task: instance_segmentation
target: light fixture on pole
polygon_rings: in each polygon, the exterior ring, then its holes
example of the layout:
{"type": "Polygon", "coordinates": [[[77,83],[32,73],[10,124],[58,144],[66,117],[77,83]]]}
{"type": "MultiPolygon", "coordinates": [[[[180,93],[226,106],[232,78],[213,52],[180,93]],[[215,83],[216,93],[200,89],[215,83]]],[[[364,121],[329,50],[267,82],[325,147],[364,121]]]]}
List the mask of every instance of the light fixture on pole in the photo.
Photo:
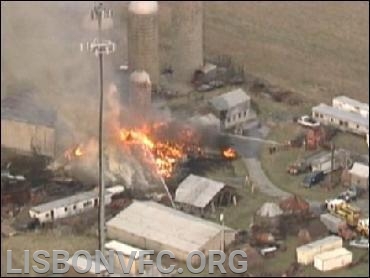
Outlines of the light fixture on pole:
{"type": "Polygon", "coordinates": [[[103,109],[104,105],[103,90],[103,56],[104,54],[108,55],[114,52],[116,47],[114,43],[108,40],[102,40],[101,35],[102,27],[102,23],[103,19],[112,17],[112,11],[104,8],[102,3],[100,3],[95,5],[90,14],[92,20],[98,20],[98,38],[93,40],[92,42],[87,42],[86,44],[80,43],[80,51],[88,51],[94,53],[99,59],[99,72],[100,92],[99,115],[99,226],[98,230],[99,234],[99,250],[104,254],[105,228],[105,190],[103,170],[103,149],[102,145],[103,137],[103,109]]]}

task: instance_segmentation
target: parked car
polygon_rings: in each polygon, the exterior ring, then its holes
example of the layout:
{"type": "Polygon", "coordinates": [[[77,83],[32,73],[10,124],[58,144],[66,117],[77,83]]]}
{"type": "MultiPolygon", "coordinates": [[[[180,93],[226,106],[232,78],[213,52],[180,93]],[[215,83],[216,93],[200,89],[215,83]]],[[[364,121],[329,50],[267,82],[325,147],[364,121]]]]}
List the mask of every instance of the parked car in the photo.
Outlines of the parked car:
{"type": "Polygon", "coordinates": [[[322,171],[314,171],[304,177],[303,182],[303,186],[309,188],[316,184],[320,182],[324,179],[324,172],[322,171]]]}
{"type": "Polygon", "coordinates": [[[320,125],[320,123],[315,120],[311,117],[307,115],[305,115],[297,119],[297,123],[303,126],[308,127],[319,127],[320,125]]]}

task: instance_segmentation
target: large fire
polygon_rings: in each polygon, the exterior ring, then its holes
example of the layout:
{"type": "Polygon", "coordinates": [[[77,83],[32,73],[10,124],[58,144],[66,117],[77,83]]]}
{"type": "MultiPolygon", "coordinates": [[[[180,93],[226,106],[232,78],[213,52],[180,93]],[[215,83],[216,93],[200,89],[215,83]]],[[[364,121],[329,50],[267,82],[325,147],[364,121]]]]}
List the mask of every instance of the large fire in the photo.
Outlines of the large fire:
{"type": "MultiPolygon", "coordinates": [[[[118,136],[123,152],[125,148],[138,149],[142,151],[141,155],[142,159],[150,162],[150,164],[155,164],[155,170],[162,178],[170,178],[174,171],[177,162],[178,162],[185,158],[187,154],[195,151],[199,153],[202,151],[198,144],[194,131],[189,128],[182,128],[175,138],[167,139],[169,138],[161,138],[168,125],[165,123],[155,123],[151,125],[144,125],[140,128],[126,129],[128,128],[120,128],[118,136]]],[[[81,144],[76,147],[70,149],[65,152],[65,156],[69,161],[74,157],[79,157],[84,155],[89,152],[89,147],[84,148],[84,145],[81,144]]]]}
{"type": "MultiPolygon", "coordinates": [[[[182,159],[186,155],[184,149],[186,145],[165,141],[164,142],[154,139],[153,136],[152,129],[145,126],[141,129],[120,129],[120,140],[125,144],[133,144],[141,146],[149,151],[153,155],[154,161],[156,165],[158,173],[164,178],[168,178],[172,175],[176,162],[182,159]]],[[[153,129],[156,129],[162,125],[157,124],[153,125],[153,129]]]]}

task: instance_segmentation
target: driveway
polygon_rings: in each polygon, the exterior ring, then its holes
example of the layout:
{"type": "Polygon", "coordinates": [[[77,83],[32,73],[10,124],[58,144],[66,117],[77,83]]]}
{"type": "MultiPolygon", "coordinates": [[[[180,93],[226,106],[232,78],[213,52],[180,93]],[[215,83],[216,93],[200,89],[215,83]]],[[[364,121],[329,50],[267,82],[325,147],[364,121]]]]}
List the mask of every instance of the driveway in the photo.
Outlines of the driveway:
{"type": "MultiPolygon", "coordinates": [[[[259,157],[261,146],[265,142],[258,139],[264,140],[262,139],[268,134],[268,130],[265,126],[261,128],[257,128],[250,130],[247,137],[236,135],[229,135],[229,139],[233,146],[237,151],[242,158],[248,170],[249,174],[249,178],[252,183],[263,193],[272,197],[283,198],[290,196],[290,193],[284,191],[279,188],[273,184],[265,174],[261,166],[261,161],[260,163],[259,157]]],[[[275,142],[267,142],[272,144],[275,142]]]]}

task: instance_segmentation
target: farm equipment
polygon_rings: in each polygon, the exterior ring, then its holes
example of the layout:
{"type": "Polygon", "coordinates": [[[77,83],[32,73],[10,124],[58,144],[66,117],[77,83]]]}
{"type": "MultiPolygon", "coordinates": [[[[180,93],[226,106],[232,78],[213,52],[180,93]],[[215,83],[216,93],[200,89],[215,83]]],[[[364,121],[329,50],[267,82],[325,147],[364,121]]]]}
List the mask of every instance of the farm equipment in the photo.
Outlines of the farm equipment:
{"type": "Polygon", "coordinates": [[[305,161],[301,160],[299,161],[297,161],[287,167],[287,173],[293,175],[298,175],[302,173],[304,173],[308,171],[310,167],[305,161]]]}
{"type": "Polygon", "coordinates": [[[361,212],[359,208],[350,205],[341,199],[336,199],[332,200],[326,201],[326,205],[329,212],[334,215],[344,220],[348,226],[360,235],[369,238],[369,218],[364,219],[360,219],[360,214],[361,212]]]}

